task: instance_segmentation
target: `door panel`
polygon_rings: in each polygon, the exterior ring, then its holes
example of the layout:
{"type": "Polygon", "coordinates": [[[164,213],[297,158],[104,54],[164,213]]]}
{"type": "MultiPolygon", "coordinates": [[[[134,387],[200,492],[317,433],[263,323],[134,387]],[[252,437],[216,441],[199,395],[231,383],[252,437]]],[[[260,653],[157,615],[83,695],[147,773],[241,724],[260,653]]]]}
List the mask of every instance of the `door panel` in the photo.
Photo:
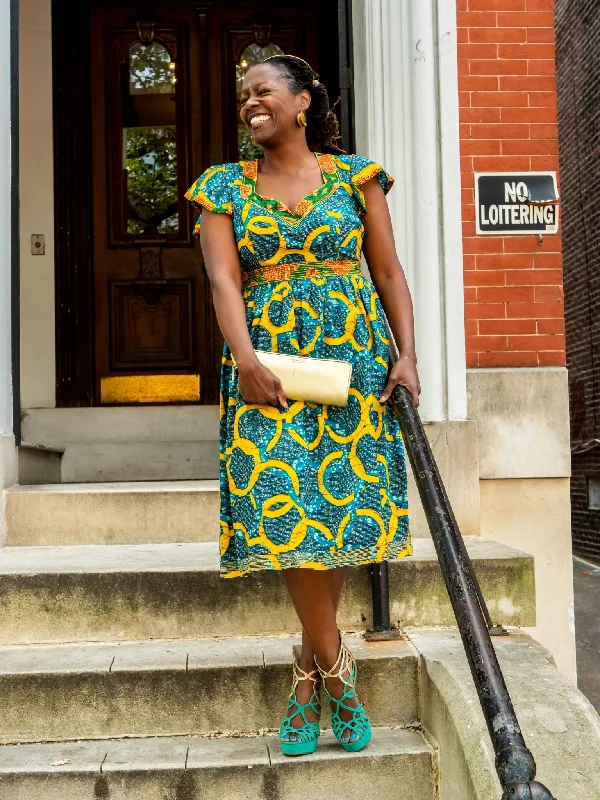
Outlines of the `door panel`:
{"type": "MultiPolygon", "coordinates": [[[[200,63],[198,17],[191,8],[155,8],[152,15],[130,13],[131,9],[96,9],[92,15],[92,71],[94,86],[92,116],[94,159],[94,272],[96,324],[96,372],[100,402],[119,402],[117,376],[203,374],[209,359],[210,300],[206,274],[199,266],[192,235],[192,221],[184,193],[191,181],[192,163],[201,160],[202,125],[192,131],[191,119],[199,118],[200,70],[189,68],[200,63]]],[[[131,382],[123,381],[123,403],[132,400],[126,388],[131,382]]],[[[214,401],[203,388],[201,379],[199,399],[214,401]]]]}

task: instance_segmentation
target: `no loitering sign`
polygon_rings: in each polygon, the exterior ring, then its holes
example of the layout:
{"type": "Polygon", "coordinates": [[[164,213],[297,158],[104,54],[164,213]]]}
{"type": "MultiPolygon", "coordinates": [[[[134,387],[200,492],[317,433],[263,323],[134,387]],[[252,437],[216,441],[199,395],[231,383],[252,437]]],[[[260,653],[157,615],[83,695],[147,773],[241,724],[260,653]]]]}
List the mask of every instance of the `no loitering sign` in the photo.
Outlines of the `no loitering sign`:
{"type": "Polygon", "coordinates": [[[558,229],[558,197],[555,172],[531,172],[529,173],[475,173],[476,233],[511,235],[541,233],[556,233],[558,229]]]}

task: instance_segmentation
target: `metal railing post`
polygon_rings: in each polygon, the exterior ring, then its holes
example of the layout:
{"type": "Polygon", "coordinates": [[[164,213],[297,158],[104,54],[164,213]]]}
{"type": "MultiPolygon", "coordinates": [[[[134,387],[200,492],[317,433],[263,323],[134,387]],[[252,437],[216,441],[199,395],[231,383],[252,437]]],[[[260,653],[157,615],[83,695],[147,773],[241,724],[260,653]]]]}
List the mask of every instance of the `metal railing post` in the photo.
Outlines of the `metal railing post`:
{"type": "Polygon", "coordinates": [[[380,641],[400,638],[400,631],[392,627],[390,611],[389,576],[389,566],[387,561],[370,564],[371,589],[372,596],[373,628],[366,631],[364,637],[368,641],[380,641]]]}
{"type": "Polygon", "coordinates": [[[392,406],[401,426],[403,437],[446,585],[496,756],[496,768],[503,791],[502,800],[555,800],[547,788],[535,781],[536,765],[532,754],[526,746],[495,652],[482,608],[483,597],[478,589],[475,576],[421,421],[406,387],[395,387],[392,396],[392,406]]]}

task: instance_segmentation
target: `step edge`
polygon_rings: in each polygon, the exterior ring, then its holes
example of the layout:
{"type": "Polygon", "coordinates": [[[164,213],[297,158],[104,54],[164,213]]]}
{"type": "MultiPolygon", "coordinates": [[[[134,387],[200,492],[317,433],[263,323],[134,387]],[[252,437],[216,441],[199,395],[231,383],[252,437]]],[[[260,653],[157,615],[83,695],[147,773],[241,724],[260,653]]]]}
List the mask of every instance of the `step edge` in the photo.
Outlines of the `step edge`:
{"type": "Polygon", "coordinates": [[[26,494],[35,494],[55,496],[110,494],[120,495],[125,494],[137,495],[150,494],[219,493],[219,479],[204,479],[178,481],[174,480],[154,481],[124,481],[102,482],[46,484],[23,484],[10,487],[4,490],[6,496],[26,494]]]}
{"type": "MultiPolygon", "coordinates": [[[[33,657],[45,656],[50,661],[58,658],[65,659],[63,667],[50,669],[40,668],[0,669],[0,679],[5,680],[29,678],[48,679],[65,676],[131,675],[165,673],[184,673],[228,669],[261,669],[276,667],[290,667],[290,658],[286,651],[302,640],[299,634],[285,636],[237,637],[214,639],[206,638],[200,639],[103,642],[19,645],[0,645],[0,665],[10,655],[17,663],[20,656],[24,662],[33,657]],[[119,665],[115,660],[121,655],[125,661],[139,655],[141,661],[146,655],[147,663],[119,665]],[[171,663],[164,659],[164,651],[170,647],[177,650],[171,663]],[[88,666],[81,663],[87,652],[91,662],[88,666]],[[72,655],[73,665],[69,668],[68,655],[72,655]],[[104,665],[98,665],[98,658],[106,660],[104,665]],[[238,652],[228,652],[227,642],[232,650],[236,648],[238,652]],[[225,648],[219,652],[219,644],[225,648]]],[[[370,645],[360,636],[344,633],[347,643],[360,651],[356,655],[357,662],[380,662],[392,659],[417,662],[419,656],[408,640],[397,640],[375,646],[370,645]]]]}
{"type": "MultiPolygon", "coordinates": [[[[85,575],[127,574],[212,573],[219,573],[218,552],[218,541],[205,542],[193,542],[146,544],[99,544],[23,546],[13,545],[0,548],[0,577],[13,576],[85,575]],[[32,565],[30,559],[37,561],[44,555],[60,554],[74,560],[76,556],[97,555],[105,552],[109,557],[103,567],[87,563],[60,563],[54,566],[32,565]],[[147,563],[136,567],[118,564],[124,554],[141,553],[146,550],[147,563]],[[169,565],[161,566],[165,553],[170,550],[181,555],[181,560],[169,565]],[[189,558],[192,552],[201,558],[210,559],[210,563],[201,563],[196,567],[190,567],[189,558]],[[12,556],[17,563],[7,565],[2,562],[12,556]]],[[[493,540],[486,540],[481,549],[485,551],[491,541],[499,547],[499,552],[493,554],[477,553],[478,544],[468,541],[476,546],[469,548],[469,554],[473,562],[483,561],[505,567],[512,562],[533,562],[533,555],[511,548],[493,540]]],[[[389,564],[393,569],[408,568],[413,565],[439,565],[432,541],[418,539],[414,544],[416,549],[422,549],[421,553],[415,552],[409,557],[391,560],[389,564]]],[[[481,537],[467,537],[467,539],[478,539],[481,537]]]]}
{"type": "MultiPolygon", "coordinates": [[[[270,731],[262,735],[240,736],[231,735],[215,736],[131,737],[1,745],[0,750],[0,778],[11,776],[75,776],[85,774],[98,776],[101,759],[79,766],[70,763],[54,767],[51,763],[30,765],[18,764],[29,753],[47,753],[51,757],[53,753],[79,745],[82,752],[88,749],[91,753],[96,749],[99,754],[111,745],[115,750],[113,758],[118,757],[119,746],[132,748],[139,744],[139,750],[143,752],[144,746],[165,746],[180,744],[182,751],[180,763],[158,765],[130,761],[126,764],[113,764],[107,759],[102,770],[111,774],[117,773],[179,771],[185,769],[185,749],[195,744],[204,745],[207,750],[216,750],[225,743],[234,752],[236,744],[249,744],[259,747],[264,744],[264,767],[277,766],[284,762],[279,757],[273,762],[269,752],[270,746],[279,747],[276,733],[270,731]],[[12,755],[20,756],[15,764],[6,763],[5,758],[12,755]]],[[[415,758],[434,758],[435,752],[420,727],[416,726],[373,727],[374,736],[373,745],[379,744],[387,732],[400,740],[400,746],[385,748],[385,752],[378,752],[377,746],[371,746],[358,753],[349,754],[337,747],[314,761],[319,763],[351,758],[383,758],[393,756],[407,756],[415,758]]],[[[245,759],[243,763],[228,763],[222,758],[220,763],[192,764],[187,770],[200,771],[207,769],[229,769],[241,766],[260,766],[259,759],[245,759]]],[[[322,735],[327,745],[333,745],[333,733],[326,729],[322,735]]],[[[294,764],[304,759],[294,759],[294,764]]]]}

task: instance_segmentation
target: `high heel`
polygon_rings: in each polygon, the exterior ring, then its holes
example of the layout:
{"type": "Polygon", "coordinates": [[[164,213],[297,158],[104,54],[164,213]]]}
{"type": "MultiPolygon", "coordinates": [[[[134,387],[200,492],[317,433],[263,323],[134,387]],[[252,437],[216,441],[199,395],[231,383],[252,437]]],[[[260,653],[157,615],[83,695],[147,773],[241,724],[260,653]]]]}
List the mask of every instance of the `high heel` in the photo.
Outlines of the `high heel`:
{"type": "Polygon", "coordinates": [[[306,717],[306,710],[310,709],[320,717],[321,713],[319,704],[320,678],[317,668],[308,673],[299,666],[296,646],[292,647],[293,662],[293,682],[286,716],[282,723],[279,733],[283,755],[303,755],[312,753],[316,750],[320,733],[320,723],[308,721],[306,717]],[[296,691],[299,681],[309,680],[315,685],[309,702],[305,704],[299,703],[296,697],[296,691]],[[292,720],[300,714],[304,723],[301,727],[293,727],[292,720]],[[293,740],[284,741],[285,737],[292,736],[298,737],[293,740]],[[295,707],[297,710],[291,713],[295,707]]]}
{"type": "Polygon", "coordinates": [[[356,687],[357,671],[356,663],[352,655],[345,646],[340,635],[340,647],[338,656],[332,668],[327,671],[317,665],[327,697],[330,703],[333,731],[338,741],[346,751],[356,752],[364,748],[370,740],[372,734],[371,725],[363,705],[360,701],[356,707],[349,706],[344,701],[357,699],[356,687]],[[338,678],[344,685],[344,691],[341,698],[333,697],[327,689],[326,680],[330,678],[338,678]],[[348,721],[343,719],[339,713],[343,710],[353,715],[348,721]],[[344,736],[345,731],[350,731],[350,738],[345,741],[344,736]]]}

